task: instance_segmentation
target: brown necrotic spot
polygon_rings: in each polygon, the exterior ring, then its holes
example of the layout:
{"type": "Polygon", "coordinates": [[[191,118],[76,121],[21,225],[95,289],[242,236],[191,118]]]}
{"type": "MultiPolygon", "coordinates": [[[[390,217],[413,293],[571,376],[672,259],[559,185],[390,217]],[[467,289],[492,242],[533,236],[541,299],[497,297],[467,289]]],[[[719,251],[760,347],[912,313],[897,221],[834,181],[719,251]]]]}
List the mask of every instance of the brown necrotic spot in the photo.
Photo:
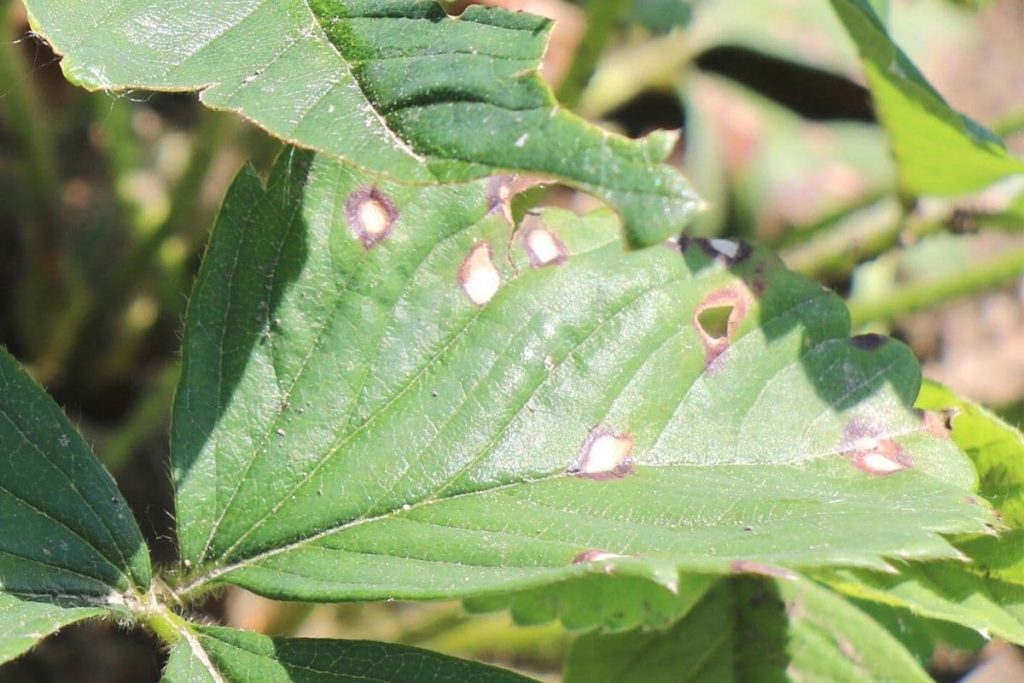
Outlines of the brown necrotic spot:
{"type": "Polygon", "coordinates": [[[873,333],[858,335],[850,338],[850,343],[856,348],[867,351],[872,351],[882,346],[888,341],[888,337],[873,333]]]}
{"type": "Polygon", "coordinates": [[[949,438],[952,430],[952,419],[959,413],[958,409],[953,408],[939,411],[919,411],[924,428],[930,433],[938,438],[945,439],[949,438]]]}
{"type": "Polygon", "coordinates": [[[635,470],[632,459],[633,441],[629,435],[618,433],[600,424],[590,432],[574,464],[567,470],[568,474],[599,480],[619,478],[629,475],[635,470]]]}
{"type": "Polygon", "coordinates": [[[708,367],[728,349],[732,342],[737,328],[747,317],[751,302],[749,292],[742,287],[734,286],[717,290],[707,295],[694,310],[693,323],[705,346],[706,367],[708,367]]]}
{"type": "Polygon", "coordinates": [[[512,221],[511,202],[514,192],[514,182],[515,180],[513,176],[493,176],[489,182],[487,194],[489,213],[502,213],[510,223],[512,221]]]}
{"type": "Polygon", "coordinates": [[[877,432],[861,422],[855,421],[847,426],[843,441],[843,453],[858,469],[872,475],[881,476],[888,475],[911,468],[913,463],[900,444],[893,440],[876,436],[877,432]]]}
{"type": "Polygon", "coordinates": [[[536,268],[564,263],[568,257],[567,249],[560,239],[545,227],[533,227],[524,234],[524,243],[531,265],[536,268]]]}
{"type": "Polygon", "coordinates": [[[361,242],[366,249],[370,249],[382,242],[391,234],[398,217],[398,211],[393,202],[376,187],[371,186],[361,188],[350,195],[346,203],[346,216],[350,230],[361,242]]]}
{"type": "Polygon", "coordinates": [[[486,243],[479,243],[472,248],[460,267],[458,274],[459,281],[465,294],[474,304],[483,305],[487,303],[495,296],[501,285],[501,276],[494,263],[490,245],[486,243]]]}

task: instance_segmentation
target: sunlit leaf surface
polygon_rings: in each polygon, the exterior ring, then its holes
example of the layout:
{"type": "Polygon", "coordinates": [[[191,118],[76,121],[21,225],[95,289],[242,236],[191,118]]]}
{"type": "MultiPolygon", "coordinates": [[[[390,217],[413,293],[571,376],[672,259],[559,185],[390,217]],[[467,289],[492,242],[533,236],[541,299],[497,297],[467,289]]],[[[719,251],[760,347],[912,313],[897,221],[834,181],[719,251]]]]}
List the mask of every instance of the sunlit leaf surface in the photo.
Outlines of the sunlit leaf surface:
{"type": "Polygon", "coordinates": [[[180,541],[186,566],[185,595],[219,579],[274,596],[325,599],[464,596],[532,586],[598,570],[647,576],[673,587],[679,569],[710,572],[749,571],[768,563],[797,567],[842,564],[883,567],[883,557],[924,558],[955,554],[939,533],[981,531],[989,510],[964,502],[976,481],[968,459],[909,408],[920,384],[917,364],[905,346],[878,336],[848,338],[848,318],[839,298],[784,270],[775,258],[733,241],[695,241],[626,253],[610,213],[581,218],[551,210],[513,234],[504,214],[502,179],[456,186],[421,188],[379,183],[338,163],[291,151],[282,157],[265,191],[251,171],[241,175],[226,201],[190,306],[172,440],[180,541]]]}

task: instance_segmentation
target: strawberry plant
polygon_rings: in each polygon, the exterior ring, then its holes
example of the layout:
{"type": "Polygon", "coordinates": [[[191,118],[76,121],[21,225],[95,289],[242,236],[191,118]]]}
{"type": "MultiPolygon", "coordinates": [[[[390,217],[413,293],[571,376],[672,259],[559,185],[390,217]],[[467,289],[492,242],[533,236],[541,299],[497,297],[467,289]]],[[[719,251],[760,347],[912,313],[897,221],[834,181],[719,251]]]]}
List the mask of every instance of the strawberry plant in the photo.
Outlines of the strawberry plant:
{"type": "MultiPolygon", "coordinates": [[[[510,610],[521,624],[558,620],[578,633],[565,672],[566,681],[789,680],[929,680],[922,653],[901,640],[897,620],[937,634],[943,622],[1024,644],[1024,603],[1019,546],[1022,438],[1011,426],[934,384],[921,389],[920,364],[901,341],[854,327],[841,297],[786,267],[770,249],[733,236],[697,236],[689,226],[702,202],[668,159],[677,136],[659,131],[637,141],[606,132],[560,106],[537,72],[550,24],[532,15],[474,6],[456,16],[432,0],[142,1],[25,0],[31,26],[58,53],[67,80],[90,90],[195,91],[205,106],[237,113],[287,143],[265,179],[249,166],[238,174],[223,200],[187,305],[170,438],[177,557],[158,566],[123,496],[76,427],[9,354],[0,355],[0,663],[12,660],[74,621],[105,618],[153,632],[169,650],[165,681],[528,681],[507,669],[401,644],[267,635],[209,623],[197,610],[229,585],[274,599],[326,603],[459,599],[473,612],[510,610]],[[565,183],[605,202],[584,215],[540,203],[517,175],[565,183]]],[[[995,135],[950,108],[888,35],[883,2],[805,0],[830,13],[855,47],[895,158],[901,196],[959,196],[1024,171],[995,135]]],[[[687,22],[678,8],[644,14],[687,22]]]]}

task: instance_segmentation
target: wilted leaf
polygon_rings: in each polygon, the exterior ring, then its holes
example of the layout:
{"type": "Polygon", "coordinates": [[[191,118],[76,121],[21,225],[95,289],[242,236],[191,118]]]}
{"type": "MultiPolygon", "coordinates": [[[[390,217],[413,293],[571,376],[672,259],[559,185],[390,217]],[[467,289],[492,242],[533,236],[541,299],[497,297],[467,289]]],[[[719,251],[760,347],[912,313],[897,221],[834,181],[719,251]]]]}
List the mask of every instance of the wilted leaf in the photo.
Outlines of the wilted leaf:
{"type": "Polygon", "coordinates": [[[661,133],[639,142],[607,134],[560,108],[536,71],[546,43],[549,21],[525,14],[473,6],[457,19],[448,17],[434,0],[229,0],[213,3],[202,0],[27,0],[33,25],[64,58],[61,65],[69,79],[91,89],[197,90],[207,106],[239,112],[282,139],[348,160],[360,167],[410,181],[465,180],[502,168],[553,176],[602,197],[622,213],[629,239],[636,245],[654,244],[677,232],[695,211],[698,201],[681,175],[661,163],[671,150],[675,137],[661,133]]]}
{"type": "Polygon", "coordinates": [[[112,479],[53,401],[24,373],[10,356],[0,349],[0,662],[13,658],[50,633],[74,621],[111,612],[124,613],[125,602],[148,588],[150,579],[149,553],[126,503],[112,479]]]}
{"type": "Polygon", "coordinates": [[[484,683],[526,683],[531,680],[510,671],[414,648],[378,642],[275,638],[234,629],[191,625],[194,633],[173,648],[163,680],[167,683],[276,683],[328,681],[339,683],[484,683]]]}
{"type": "Polygon", "coordinates": [[[988,509],[964,502],[976,482],[969,461],[909,409],[920,381],[917,363],[900,343],[875,336],[848,338],[849,320],[838,297],[784,269],[775,258],[734,241],[699,241],[627,254],[610,213],[581,218],[553,210],[513,235],[503,214],[501,181],[423,188],[378,182],[337,163],[292,151],[279,162],[265,193],[252,172],[242,174],[226,201],[193,297],[186,326],[183,378],[175,406],[172,446],[182,558],[193,573],[180,588],[186,595],[214,581],[234,582],[270,596],[326,600],[466,596],[530,587],[595,571],[642,575],[675,587],[680,569],[696,572],[756,571],[765,564],[886,566],[882,557],[949,557],[955,551],[938,533],[983,531],[988,509]]]}

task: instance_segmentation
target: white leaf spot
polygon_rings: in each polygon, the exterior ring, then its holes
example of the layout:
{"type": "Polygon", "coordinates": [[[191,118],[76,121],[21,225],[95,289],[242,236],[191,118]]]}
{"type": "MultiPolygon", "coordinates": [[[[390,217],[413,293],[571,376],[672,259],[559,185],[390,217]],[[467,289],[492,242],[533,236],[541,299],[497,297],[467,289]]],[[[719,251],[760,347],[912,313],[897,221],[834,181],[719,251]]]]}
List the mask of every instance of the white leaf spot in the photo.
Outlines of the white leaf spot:
{"type": "Polygon", "coordinates": [[[596,479],[619,478],[631,473],[633,468],[632,458],[633,440],[629,435],[617,433],[602,426],[600,426],[591,431],[576,462],[568,471],[569,473],[596,479]]]}
{"type": "Polygon", "coordinates": [[[534,228],[525,233],[525,244],[531,263],[534,267],[541,267],[553,264],[559,264],[565,262],[567,258],[567,250],[563,243],[552,233],[548,230],[543,228],[534,228]]]}
{"type": "Polygon", "coordinates": [[[889,474],[906,468],[906,466],[898,462],[887,457],[879,452],[870,452],[863,455],[860,461],[864,469],[880,474],[889,474]]]}
{"type": "Polygon", "coordinates": [[[715,251],[729,259],[734,259],[738,255],[740,248],[739,243],[731,240],[717,238],[713,238],[708,241],[715,251]]]}
{"type": "Polygon", "coordinates": [[[499,290],[501,285],[501,277],[494,263],[490,246],[486,243],[480,243],[473,247],[459,269],[458,278],[466,295],[474,304],[483,305],[489,302],[499,290]]]}
{"type": "Polygon", "coordinates": [[[625,555],[593,549],[582,552],[577,555],[571,563],[575,564],[604,561],[626,557],[625,555]]]}
{"type": "Polygon", "coordinates": [[[888,475],[907,469],[911,467],[910,459],[898,443],[889,439],[879,439],[872,436],[861,436],[850,441],[847,454],[857,468],[869,474],[880,476],[888,475]]]}
{"type": "Polygon", "coordinates": [[[351,195],[346,203],[346,212],[350,228],[353,234],[361,240],[365,248],[369,249],[375,246],[387,238],[391,232],[398,217],[398,210],[391,201],[375,187],[369,187],[358,190],[351,195]]]}

